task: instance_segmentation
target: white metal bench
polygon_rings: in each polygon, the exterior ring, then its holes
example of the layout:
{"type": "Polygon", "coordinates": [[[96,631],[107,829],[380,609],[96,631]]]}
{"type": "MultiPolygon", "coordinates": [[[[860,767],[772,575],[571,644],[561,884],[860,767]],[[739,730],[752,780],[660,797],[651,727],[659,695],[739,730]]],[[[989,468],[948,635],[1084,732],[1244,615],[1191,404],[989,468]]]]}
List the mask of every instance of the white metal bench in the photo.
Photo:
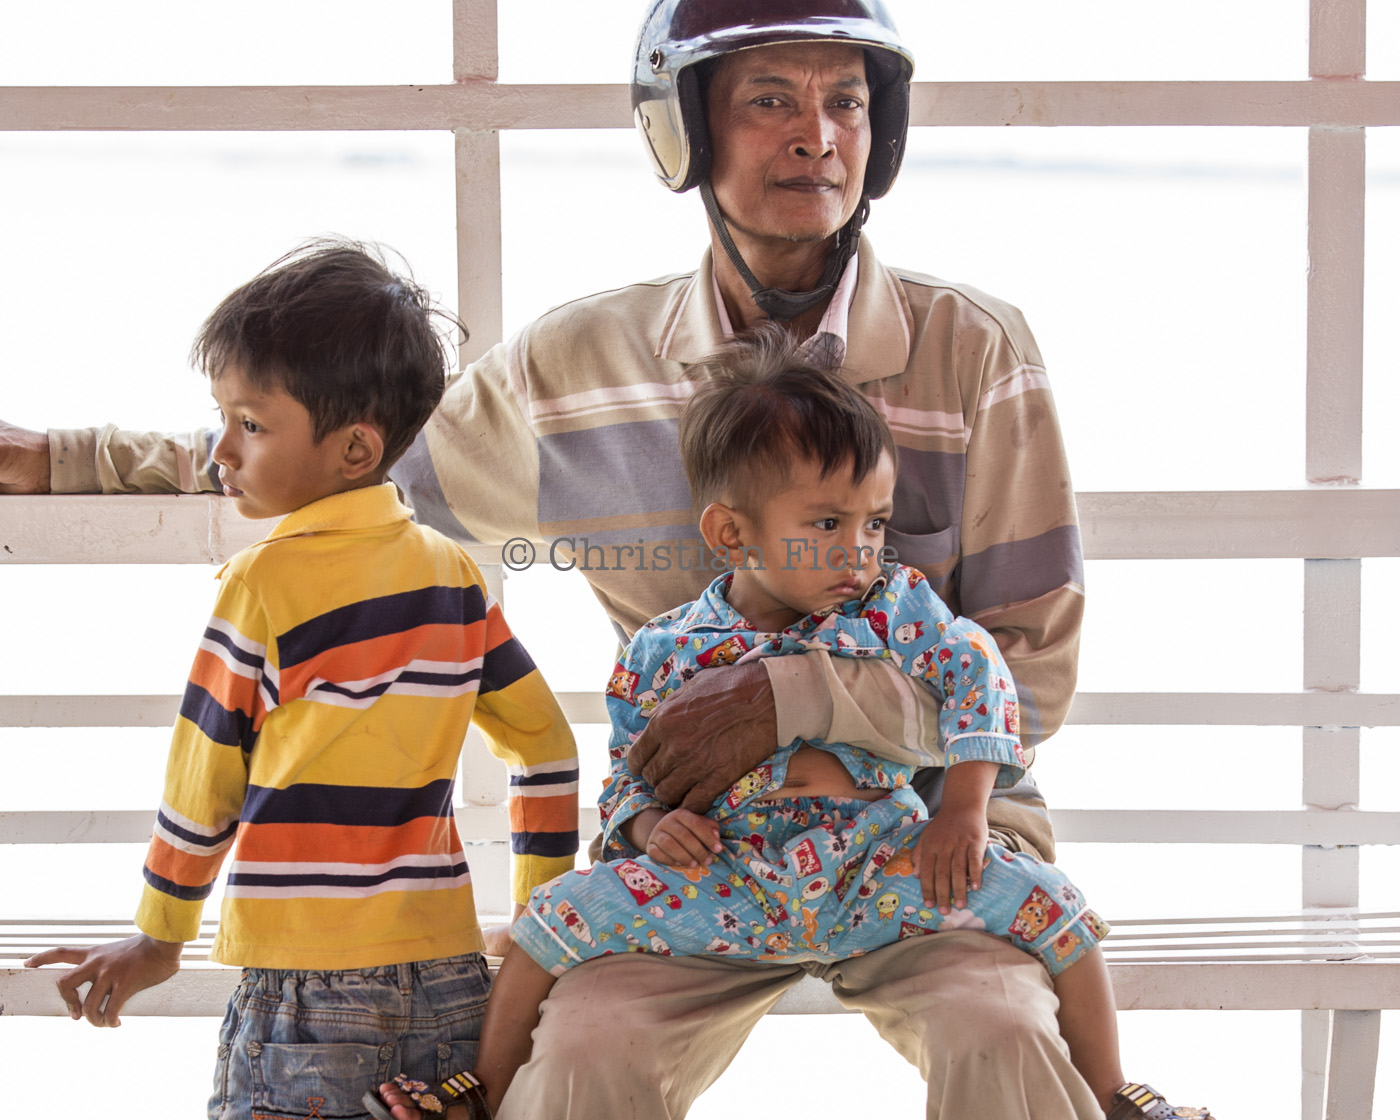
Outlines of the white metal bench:
{"type": "MultiPolygon", "coordinates": [[[[1117,921],[1105,946],[1119,1010],[1299,1010],[1325,1015],[1328,1044],[1322,1093],[1326,1120],[1361,1120],[1370,1116],[1379,1051],[1381,1010],[1400,1010],[1400,912],[1366,913],[1344,909],[1314,909],[1293,914],[1212,919],[1130,919],[1117,921]]],[[[83,945],[130,936],[136,928],[128,922],[100,920],[13,920],[0,925],[0,1015],[62,1016],[67,1013],[53,985],[57,970],[24,970],[21,960],[39,949],[59,945],[83,945]]],[[[172,1017],[221,1016],[240,971],[207,963],[216,922],[205,922],[201,937],[187,947],[182,971],[168,983],[134,996],[123,1014],[172,1017]]],[[[772,1011],[777,1014],[845,1013],[827,985],[808,977],[784,994],[772,1011]]]]}

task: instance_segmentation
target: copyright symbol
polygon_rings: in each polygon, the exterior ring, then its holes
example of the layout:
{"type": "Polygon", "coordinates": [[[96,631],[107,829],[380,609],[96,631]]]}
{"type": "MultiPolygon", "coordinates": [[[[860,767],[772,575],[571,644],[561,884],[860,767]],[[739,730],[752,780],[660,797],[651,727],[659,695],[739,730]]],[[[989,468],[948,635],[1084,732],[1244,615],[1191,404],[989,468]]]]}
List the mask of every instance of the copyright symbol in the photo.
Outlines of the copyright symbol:
{"type": "Polygon", "coordinates": [[[536,557],[536,549],[533,543],[524,538],[514,538],[505,543],[502,549],[502,565],[511,571],[522,571],[532,566],[536,557]]]}

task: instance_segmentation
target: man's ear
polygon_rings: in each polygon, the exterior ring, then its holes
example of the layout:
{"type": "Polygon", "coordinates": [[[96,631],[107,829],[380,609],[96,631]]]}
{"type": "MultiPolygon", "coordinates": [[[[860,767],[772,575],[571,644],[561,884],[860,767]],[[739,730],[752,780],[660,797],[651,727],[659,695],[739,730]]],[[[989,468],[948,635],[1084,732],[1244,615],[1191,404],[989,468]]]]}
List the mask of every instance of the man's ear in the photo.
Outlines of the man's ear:
{"type": "Polygon", "coordinates": [[[742,548],[742,514],[721,502],[712,502],[703,511],[699,520],[699,527],[708,548],[713,552],[718,552],[722,549],[733,552],[742,548]]]}
{"type": "Polygon", "coordinates": [[[384,440],[376,426],[367,422],[355,422],[343,429],[341,435],[343,449],[341,471],[343,477],[352,482],[358,482],[378,471],[384,457],[384,440]]]}

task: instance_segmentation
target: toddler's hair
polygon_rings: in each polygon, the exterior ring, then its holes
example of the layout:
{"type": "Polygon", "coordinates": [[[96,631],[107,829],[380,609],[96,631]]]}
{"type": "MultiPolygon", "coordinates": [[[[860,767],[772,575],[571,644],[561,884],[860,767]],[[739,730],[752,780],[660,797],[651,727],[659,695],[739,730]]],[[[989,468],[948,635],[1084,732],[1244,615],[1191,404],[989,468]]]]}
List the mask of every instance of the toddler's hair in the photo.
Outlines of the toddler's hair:
{"type": "Polygon", "coordinates": [[[322,238],[303,243],[224,298],[204,323],[191,348],[191,364],[214,380],[234,364],[256,389],[283,389],[309,411],[316,441],[344,425],[365,420],[377,426],[385,444],[383,466],[386,470],[404,453],[444,393],[450,347],[441,329],[464,329],[414,282],[405,265],[401,275],[390,268],[380,247],[339,238],[322,238]]]}
{"type": "Polygon", "coordinates": [[[850,470],[856,483],[862,481],[886,453],[897,466],[898,452],[890,430],[870,401],[835,369],[829,355],[794,342],[779,325],[766,322],[753,332],[736,337],[690,368],[688,375],[698,383],[682,414],[679,427],[681,456],[697,511],[715,501],[750,510],[767,493],[786,485],[792,462],[807,460],[820,467],[822,479],[839,470],[850,470]]]}

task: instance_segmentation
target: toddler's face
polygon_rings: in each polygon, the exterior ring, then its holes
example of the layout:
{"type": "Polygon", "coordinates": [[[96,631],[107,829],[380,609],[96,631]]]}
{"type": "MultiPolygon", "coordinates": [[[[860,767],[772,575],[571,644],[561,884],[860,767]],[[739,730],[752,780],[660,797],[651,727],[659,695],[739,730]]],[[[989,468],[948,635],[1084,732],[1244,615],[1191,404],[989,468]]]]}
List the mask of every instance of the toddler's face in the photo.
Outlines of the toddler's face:
{"type": "Polygon", "coordinates": [[[818,464],[807,460],[794,464],[786,487],[770,494],[752,514],[739,516],[741,540],[748,551],[736,571],[729,597],[731,604],[760,630],[778,630],[804,617],[861,597],[879,572],[887,519],[891,514],[896,473],[894,464],[886,454],[866,477],[857,482],[848,468],[840,468],[823,478],[818,464]]]}

